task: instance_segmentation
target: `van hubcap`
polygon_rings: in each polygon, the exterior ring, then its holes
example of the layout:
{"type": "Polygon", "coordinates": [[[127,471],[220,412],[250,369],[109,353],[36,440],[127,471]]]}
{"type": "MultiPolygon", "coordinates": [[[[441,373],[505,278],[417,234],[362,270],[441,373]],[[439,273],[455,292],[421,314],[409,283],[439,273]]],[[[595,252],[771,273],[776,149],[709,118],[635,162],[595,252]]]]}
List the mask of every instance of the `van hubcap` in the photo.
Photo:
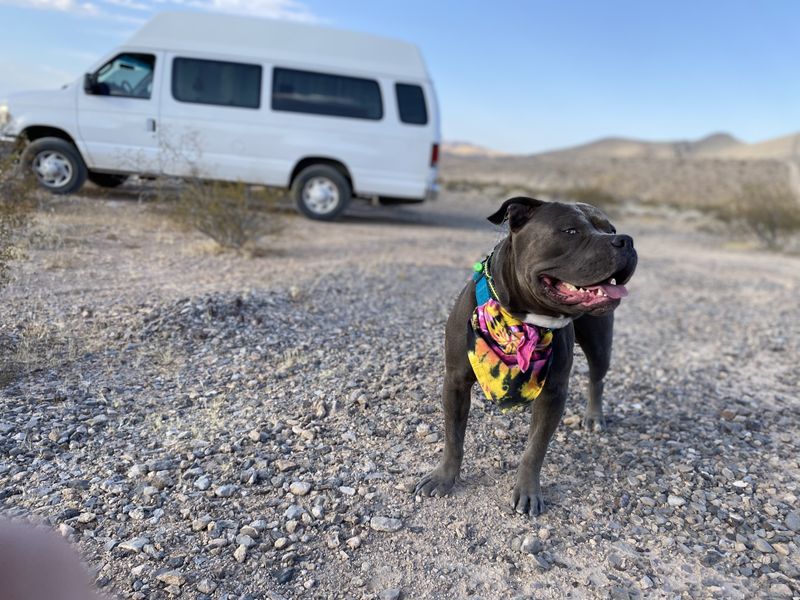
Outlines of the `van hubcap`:
{"type": "Polygon", "coordinates": [[[71,180],[73,173],[73,167],[71,161],[61,153],[54,151],[43,151],[36,156],[33,162],[33,170],[38,180],[49,187],[57,188],[65,186],[71,180]]]}
{"type": "Polygon", "coordinates": [[[340,200],[338,187],[329,179],[324,177],[314,177],[307,182],[303,188],[302,197],[307,208],[316,214],[325,214],[334,210],[338,205],[340,200]]]}

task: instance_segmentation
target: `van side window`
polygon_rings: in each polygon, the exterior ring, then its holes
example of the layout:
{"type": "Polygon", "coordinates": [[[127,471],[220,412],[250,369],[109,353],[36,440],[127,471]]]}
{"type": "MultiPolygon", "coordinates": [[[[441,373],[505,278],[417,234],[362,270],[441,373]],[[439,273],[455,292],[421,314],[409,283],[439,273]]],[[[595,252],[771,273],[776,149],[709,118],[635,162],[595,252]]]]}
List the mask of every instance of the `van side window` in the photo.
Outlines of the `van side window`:
{"type": "Polygon", "coordinates": [[[273,110],[374,120],[380,120],[383,116],[382,98],[378,82],[374,80],[281,68],[276,67],[273,72],[272,99],[271,105],[273,110]]]}
{"type": "Polygon", "coordinates": [[[119,55],[99,68],[94,74],[93,94],[102,95],[143,99],[150,99],[152,91],[153,75],[155,64],[155,56],[150,54],[126,53],[119,55]]]}
{"type": "Polygon", "coordinates": [[[262,70],[260,65],[177,57],[173,60],[172,77],[172,93],[174,98],[181,102],[217,105],[256,109],[260,107],[262,70]]]}
{"type": "Polygon", "coordinates": [[[421,86],[417,85],[397,83],[395,87],[400,121],[407,124],[422,125],[428,124],[428,117],[424,92],[421,86]]]}

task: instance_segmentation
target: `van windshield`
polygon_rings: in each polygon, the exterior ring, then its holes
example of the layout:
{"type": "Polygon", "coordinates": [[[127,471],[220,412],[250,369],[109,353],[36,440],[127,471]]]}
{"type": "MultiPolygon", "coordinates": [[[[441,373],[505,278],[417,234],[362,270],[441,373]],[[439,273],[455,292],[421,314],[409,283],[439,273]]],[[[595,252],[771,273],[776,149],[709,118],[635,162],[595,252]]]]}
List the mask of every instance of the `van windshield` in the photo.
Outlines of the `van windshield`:
{"type": "Polygon", "coordinates": [[[119,55],[101,67],[95,74],[97,93],[101,95],[117,96],[147,99],[151,98],[153,77],[155,62],[155,56],[147,54],[131,54],[127,53],[119,55]]]}

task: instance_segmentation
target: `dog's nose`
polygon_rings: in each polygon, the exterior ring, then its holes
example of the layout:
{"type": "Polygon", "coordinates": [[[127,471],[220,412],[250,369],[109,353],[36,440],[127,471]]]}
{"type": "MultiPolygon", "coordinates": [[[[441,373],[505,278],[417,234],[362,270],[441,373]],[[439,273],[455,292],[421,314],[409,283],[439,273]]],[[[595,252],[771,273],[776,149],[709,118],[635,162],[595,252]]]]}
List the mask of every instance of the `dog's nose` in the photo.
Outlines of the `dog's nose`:
{"type": "Polygon", "coordinates": [[[615,235],[611,242],[614,247],[621,248],[633,248],[633,240],[631,236],[625,235],[615,235]]]}

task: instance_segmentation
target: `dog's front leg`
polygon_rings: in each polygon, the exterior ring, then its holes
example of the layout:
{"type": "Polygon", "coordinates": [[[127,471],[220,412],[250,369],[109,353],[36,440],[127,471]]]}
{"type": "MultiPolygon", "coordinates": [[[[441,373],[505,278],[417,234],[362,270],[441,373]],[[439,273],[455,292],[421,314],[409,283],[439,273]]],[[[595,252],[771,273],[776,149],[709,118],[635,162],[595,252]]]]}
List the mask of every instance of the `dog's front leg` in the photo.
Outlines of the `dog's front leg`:
{"type": "Polygon", "coordinates": [[[445,421],[445,441],[443,457],[436,468],[419,480],[414,493],[426,496],[444,496],[451,490],[459,474],[464,454],[464,440],[471,401],[471,389],[474,381],[470,377],[460,374],[454,377],[452,373],[446,373],[443,391],[443,405],[445,421]]]}
{"type": "Polygon", "coordinates": [[[574,338],[570,325],[569,330],[558,333],[554,344],[554,353],[559,353],[554,356],[554,372],[550,373],[539,397],[534,401],[527,445],[518,468],[516,482],[512,499],[512,506],[518,513],[533,516],[540,514],[543,508],[540,480],[541,469],[549,443],[560,422],[566,402],[570,372],[572,364],[572,346],[574,338]]]}

